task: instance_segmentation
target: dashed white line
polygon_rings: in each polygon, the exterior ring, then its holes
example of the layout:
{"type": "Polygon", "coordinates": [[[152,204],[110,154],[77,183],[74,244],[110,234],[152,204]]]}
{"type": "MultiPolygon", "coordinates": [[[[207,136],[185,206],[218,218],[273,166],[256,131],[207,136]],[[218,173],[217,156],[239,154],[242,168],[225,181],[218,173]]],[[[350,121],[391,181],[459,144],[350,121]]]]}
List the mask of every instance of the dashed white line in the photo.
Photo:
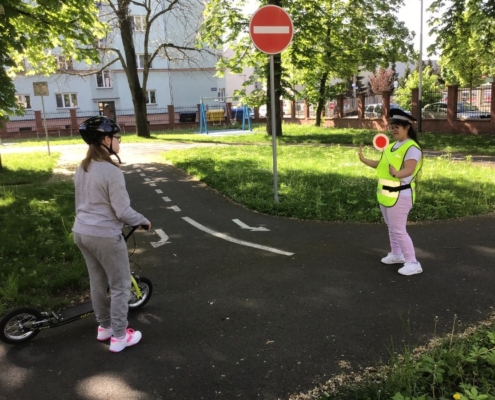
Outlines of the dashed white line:
{"type": "Polygon", "coordinates": [[[138,169],[135,171],[140,172],[141,172],[141,169],[138,169]]]}
{"type": "Polygon", "coordinates": [[[166,202],[171,202],[171,199],[168,197],[162,197],[162,199],[166,202]]]}
{"type": "Polygon", "coordinates": [[[152,183],[151,182],[149,186],[157,187],[156,186],[156,184],[152,183]]]}
{"type": "Polygon", "coordinates": [[[177,212],[179,212],[182,210],[177,206],[173,206],[169,208],[171,208],[171,209],[177,212]]]}
{"type": "Polygon", "coordinates": [[[141,173],[140,176],[146,176],[146,174],[145,173],[141,173]]]}
{"type": "Polygon", "coordinates": [[[285,251],[270,247],[249,242],[235,239],[229,236],[212,230],[202,225],[188,217],[182,217],[184,220],[197,228],[212,235],[225,240],[238,244],[263,250],[279,254],[289,256],[294,255],[294,253],[287,252],[285,251]]]}
{"type": "Polygon", "coordinates": [[[150,181],[150,178],[144,178],[145,181],[148,182],[150,181]]]}
{"type": "Polygon", "coordinates": [[[160,194],[163,193],[162,190],[158,189],[156,189],[156,193],[160,194]]]}

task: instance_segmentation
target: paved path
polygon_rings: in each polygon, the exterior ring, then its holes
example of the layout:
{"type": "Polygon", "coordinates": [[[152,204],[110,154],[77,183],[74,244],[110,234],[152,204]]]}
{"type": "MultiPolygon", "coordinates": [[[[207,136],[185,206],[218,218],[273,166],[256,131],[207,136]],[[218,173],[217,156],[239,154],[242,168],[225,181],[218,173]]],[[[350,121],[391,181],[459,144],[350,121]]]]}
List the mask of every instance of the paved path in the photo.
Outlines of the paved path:
{"type": "MultiPolygon", "coordinates": [[[[494,307],[495,251],[494,216],[410,225],[409,230],[424,268],[424,274],[411,277],[400,276],[394,266],[382,265],[379,261],[388,248],[386,231],[382,224],[351,224],[315,222],[265,216],[242,208],[176,169],[146,157],[158,147],[134,146],[122,151],[127,184],[134,206],[153,222],[153,231],[137,233],[138,251],[133,258],[155,285],[155,293],[144,309],[130,317],[132,327],[144,333],[140,345],[118,354],[108,353],[108,344],[99,343],[94,339],[96,324],[91,318],[41,333],[26,346],[0,346],[0,399],[227,399],[287,399],[292,394],[309,390],[342,370],[343,366],[369,366],[387,358],[392,337],[397,344],[404,339],[414,344],[426,342],[433,334],[435,317],[439,316],[438,333],[449,332],[455,315],[466,324],[485,319],[494,307]],[[162,229],[169,239],[167,244],[154,249],[150,243],[160,240],[155,229],[162,229]],[[252,228],[263,227],[268,231],[242,229],[235,219],[252,228]],[[268,249],[280,250],[293,255],[281,254],[268,249]],[[245,243],[265,246],[270,249],[250,246],[245,243]]],[[[80,159],[85,150],[75,148],[75,159],[80,159]]]]}

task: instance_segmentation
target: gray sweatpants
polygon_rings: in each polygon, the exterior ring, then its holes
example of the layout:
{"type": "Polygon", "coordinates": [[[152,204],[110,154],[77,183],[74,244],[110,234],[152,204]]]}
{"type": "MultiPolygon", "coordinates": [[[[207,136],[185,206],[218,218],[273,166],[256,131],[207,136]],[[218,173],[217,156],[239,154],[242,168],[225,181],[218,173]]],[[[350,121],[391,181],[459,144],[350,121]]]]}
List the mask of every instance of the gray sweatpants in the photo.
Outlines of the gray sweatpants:
{"type": "Polygon", "coordinates": [[[116,338],[124,336],[128,323],[127,318],[131,284],[130,269],[127,248],[124,238],[120,235],[113,237],[95,237],[74,232],[74,241],[84,256],[89,274],[90,280],[91,298],[97,321],[104,328],[112,327],[116,338]],[[111,302],[107,296],[108,287],[110,287],[111,295],[111,302]]]}

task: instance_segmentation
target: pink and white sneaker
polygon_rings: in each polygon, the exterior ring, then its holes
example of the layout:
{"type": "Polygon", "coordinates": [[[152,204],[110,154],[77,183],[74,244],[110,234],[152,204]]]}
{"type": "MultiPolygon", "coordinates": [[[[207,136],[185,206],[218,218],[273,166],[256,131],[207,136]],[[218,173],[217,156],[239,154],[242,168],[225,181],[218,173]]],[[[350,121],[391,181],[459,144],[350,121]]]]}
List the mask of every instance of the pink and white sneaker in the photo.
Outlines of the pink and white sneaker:
{"type": "Polygon", "coordinates": [[[113,331],[112,327],[108,328],[104,328],[100,326],[98,327],[97,340],[101,341],[105,341],[110,339],[113,335],[113,331]]]}
{"type": "Polygon", "coordinates": [[[120,339],[113,337],[111,338],[110,347],[110,352],[119,352],[127,347],[132,346],[136,344],[141,340],[142,336],[141,332],[132,330],[128,328],[124,337],[120,339]]]}

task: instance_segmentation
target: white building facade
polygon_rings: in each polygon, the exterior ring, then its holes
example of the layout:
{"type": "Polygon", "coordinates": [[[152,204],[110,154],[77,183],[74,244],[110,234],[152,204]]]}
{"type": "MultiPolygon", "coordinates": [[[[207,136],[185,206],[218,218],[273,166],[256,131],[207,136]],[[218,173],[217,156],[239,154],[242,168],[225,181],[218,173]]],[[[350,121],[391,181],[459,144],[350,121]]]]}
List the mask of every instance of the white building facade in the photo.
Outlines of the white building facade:
{"type": "MultiPolygon", "coordinates": [[[[25,119],[34,111],[42,109],[41,97],[34,95],[33,82],[48,82],[49,95],[44,97],[44,105],[46,113],[63,113],[71,109],[77,109],[78,117],[81,113],[88,116],[101,114],[104,107],[109,107],[119,113],[133,113],[133,103],[126,74],[119,60],[103,70],[101,68],[118,57],[118,53],[124,54],[123,46],[119,30],[113,28],[99,45],[102,49],[101,65],[90,65],[65,58],[57,49],[51,50],[51,54],[56,57],[59,72],[49,76],[20,74],[14,80],[18,101],[27,111],[25,119]]],[[[210,97],[225,93],[225,78],[216,77],[216,57],[209,53],[189,52],[189,59],[180,59],[180,53],[171,50],[168,58],[164,52],[160,53],[153,59],[148,77],[146,92],[148,112],[152,114],[166,109],[170,104],[177,108],[184,107],[195,107],[200,101],[200,97],[210,97]]],[[[148,52],[152,55],[160,44],[169,42],[182,46],[193,47],[201,19],[202,6],[200,2],[186,0],[182,11],[187,11],[188,15],[182,15],[180,10],[162,15],[150,26],[148,52]],[[192,15],[197,17],[194,24],[187,21],[192,15]]],[[[137,55],[138,71],[143,69],[144,59],[144,41],[146,26],[146,17],[143,13],[143,8],[133,4],[131,8],[134,42],[137,55]]],[[[102,20],[111,21],[112,13],[109,5],[100,6],[102,20]]],[[[161,0],[154,0],[154,10],[162,9],[161,0]]],[[[143,75],[141,71],[140,78],[142,84],[143,75]]]]}

